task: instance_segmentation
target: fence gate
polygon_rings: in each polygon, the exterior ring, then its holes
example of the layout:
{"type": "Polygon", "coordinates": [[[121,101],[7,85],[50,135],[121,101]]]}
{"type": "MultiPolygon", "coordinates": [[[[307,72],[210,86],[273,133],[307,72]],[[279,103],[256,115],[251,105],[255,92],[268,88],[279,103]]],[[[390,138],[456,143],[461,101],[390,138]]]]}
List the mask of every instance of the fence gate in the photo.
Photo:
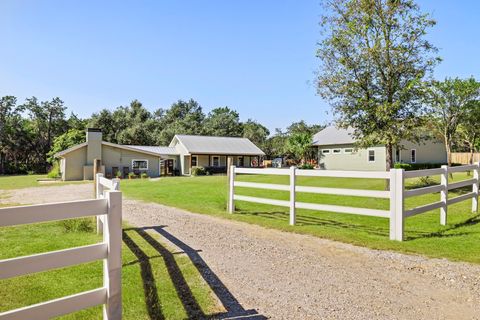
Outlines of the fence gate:
{"type": "Polygon", "coordinates": [[[103,260],[103,287],[1,313],[0,320],[15,319],[46,319],[63,315],[98,305],[104,305],[103,312],[104,319],[115,320],[121,319],[122,315],[121,292],[121,270],[122,266],[121,257],[122,233],[122,194],[118,191],[107,191],[102,198],[97,199],[45,204],[4,208],[0,208],[0,227],[51,221],[92,216],[103,216],[103,241],[96,244],[8,259],[0,260],[0,279],[6,279],[23,275],[76,265],[99,260],[103,260]]]}

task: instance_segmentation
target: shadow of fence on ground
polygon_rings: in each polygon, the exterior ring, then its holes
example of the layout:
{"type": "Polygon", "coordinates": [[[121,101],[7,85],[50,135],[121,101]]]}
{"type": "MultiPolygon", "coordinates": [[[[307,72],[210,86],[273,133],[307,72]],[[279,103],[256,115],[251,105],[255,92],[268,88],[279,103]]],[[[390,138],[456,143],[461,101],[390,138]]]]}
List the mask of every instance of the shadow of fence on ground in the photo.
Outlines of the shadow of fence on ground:
{"type": "Polygon", "coordinates": [[[123,230],[123,238],[125,243],[136,256],[140,264],[145,296],[145,301],[149,315],[151,319],[164,319],[161,309],[155,282],[149,260],[153,257],[148,257],[132,240],[125,231],[135,231],[158,252],[163,259],[178,296],[187,314],[189,319],[248,319],[252,320],[267,319],[253,310],[245,310],[238,301],[218,277],[209,267],[196,250],[192,248],[165,230],[163,225],[141,228],[131,228],[123,230]],[[226,312],[209,315],[205,314],[196,300],[177,263],[172,252],[159,242],[147,231],[153,231],[169,241],[183,251],[192,262],[202,277],[222,304],[226,312]]]}

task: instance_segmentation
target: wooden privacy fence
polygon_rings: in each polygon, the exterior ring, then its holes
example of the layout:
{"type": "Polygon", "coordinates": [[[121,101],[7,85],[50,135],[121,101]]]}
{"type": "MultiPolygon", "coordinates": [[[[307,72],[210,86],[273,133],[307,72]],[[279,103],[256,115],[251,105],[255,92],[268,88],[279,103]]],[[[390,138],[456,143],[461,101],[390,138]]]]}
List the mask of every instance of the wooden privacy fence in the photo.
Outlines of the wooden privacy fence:
{"type": "Polygon", "coordinates": [[[91,262],[103,259],[103,287],[1,313],[0,319],[48,319],[102,304],[104,305],[103,311],[104,319],[115,320],[122,318],[121,288],[122,202],[122,196],[120,191],[108,191],[103,198],[97,199],[4,208],[0,208],[0,227],[92,216],[103,216],[103,242],[96,244],[8,259],[0,260],[0,279],[3,279],[91,262]]]}
{"type": "Polygon", "coordinates": [[[476,212],[478,208],[479,182],[479,164],[472,165],[453,167],[442,166],[443,168],[414,171],[405,171],[401,169],[392,169],[388,172],[367,171],[300,170],[293,167],[286,169],[267,169],[237,168],[233,165],[229,172],[229,187],[228,212],[232,214],[235,210],[235,201],[244,201],[285,207],[289,207],[290,224],[295,226],[296,218],[296,209],[305,209],[388,218],[390,222],[390,240],[403,241],[405,218],[440,208],[441,212],[440,224],[446,224],[448,206],[465,200],[472,199],[472,211],[476,212]],[[297,185],[296,180],[297,176],[345,178],[384,179],[389,180],[390,190],[386,191],[303,186],[297,185]],[[299,202],[295,200],[298,192],[308,193],[363,197],[382,198],[390,200],[389,210],[383,210],[313,203],[299,202]],[[289,191],[289,200],[280,200],[240,195],[235,194],[235,187],[241,187],[285,191],[289,191]],[[236,181],[236,174],[271,175],[280,175],[289,176],[289,185],[236,181]],[[441,184],[409,190],[405,190],[405,179],[432,175],[441,175],[441,184]],[[440,192],[440,198],[438,202],[405,210],[405,198],[427,194],[440,192]],[[472,179],[448,184],[448,174],[463,171],[474,171],[472,179]],[[473,191],[448,200],[448,191],[453,189],[471,186],[473,191]]]}
{"type": "MultiPolygon", "coordinates": [[[[472,158],[472,154],[468,152],[456,152],[451,154],[452,158],[452,163],[466,164],[470,164],[472,162],[470,162],[472,158]]],[[[476,163],[480,161],[480,153],[474,153],[473,156],[473,163],[476,163]]]]}

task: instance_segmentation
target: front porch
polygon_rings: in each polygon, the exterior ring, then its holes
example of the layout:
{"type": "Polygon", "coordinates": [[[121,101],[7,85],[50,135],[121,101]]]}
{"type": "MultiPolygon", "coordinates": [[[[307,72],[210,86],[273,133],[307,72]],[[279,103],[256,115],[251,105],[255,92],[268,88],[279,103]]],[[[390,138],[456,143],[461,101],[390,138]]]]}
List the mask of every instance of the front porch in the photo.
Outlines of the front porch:
{"type": "Polygon", "coordinates": [[[261,165],[262,157],[257,155],[218,155],[212,154],[208,155],[202,154],[193,154],[184,156],[184,169],[183,174],[190,175],[192,167],[203,167],[207,169],[212,173],[226,173],[227,169],[228,159],[231,158],[232,164],[238,167],[258,167],[261,165]]]}

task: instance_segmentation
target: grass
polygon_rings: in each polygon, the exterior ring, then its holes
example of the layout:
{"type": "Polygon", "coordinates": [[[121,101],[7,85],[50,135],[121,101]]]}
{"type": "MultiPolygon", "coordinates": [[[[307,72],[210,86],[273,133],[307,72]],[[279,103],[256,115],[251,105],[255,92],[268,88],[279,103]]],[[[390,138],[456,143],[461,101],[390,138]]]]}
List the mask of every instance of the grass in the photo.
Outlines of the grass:
{"type": "Polygon", "coordinates": [[[0,176],[0,190],[7,190],[27,188],[31,187],[50,186],[55,186],[69,184],[80,183],[84,183],[83,181],[77,182],[72,181],[62,182],[61,181],[49,183],[40,183],[36,180],[41,179],[46,179],[48,175],[38,175],[6,175],[0,176]]]}
{"type": "MultiPolygon", "coordinates": [[[[205,271],[212,272],[207,267],[195,265],[185,251],[174,250],[164,244],[159,232],[133,228],[125,226],[123,234],[122,261],[123,319],[173,319],[200,318],[225,312],[214,296],[214,291],[201,276],[205,271]]],[[[0,281],[0,312],[9,310],[76,293],[97,288],[102,286],[102,262],[95,262],[0,281]]],[[[100,242],[102,238],[91,232],[65,232],[61,222],[52,222],[31,225],[0,228],[0,259],[2,259],[100,242]]],[[[63,316],[62,319],[100,319],[102,310],[100,306],[63,316]]]]}
{"type": "MultiPolygon", "coordinates": [[[[226,213],[227,180],[225,176],[210,176],[206,177],[185,177],[163,178],[155,181],[145,180],[126,180],[121,183],[122,190],[127,197],[173,206],[191,211],[250,223],[286,231],[312,235],[376,249],[383,249],[460,261],[480,263],[480,215],[471,213],[471,201],[466,201],[450,206],[447,226],[440,226],[439,221],[439,209],[406,219],[406,242],[389,241],[389,219],[335,213],[304,210],[297,210],[297,226],[288,226],[288,208],[236,201],[236,214],[231,215],[226,213]]],[[[389,206],[388,200],[384,199],[299,193],[296,201],[351,206],[387,210],[389,206]]],[[[309,177],[298,177],[297,185],[378,190],[383,190],[385,182],[379,179],[352,179],[309,177]]],[[[288,200],[288,192],[245,188],[237,188],[235,193],[283,200],[288,200]]],[[[288,184],[288,176],[258,176],[240,175],[237,180],[256,182],[288,184]]],[[[440,195],[436,193],[407,199],[406,209],[440,200],[440,195]]],[[[408,189],[419,185],[420,180],[410,179],[405,183],[408,189]]],[[[455,174],[452,181],[459,181],[468,178],[465,174],[455,174]]],[[[460,189],[449,193],[450,198],[469,191],[460,189]]],[[[432,182],[438,183],[438,177],[432,177],[432,182]]]]}

